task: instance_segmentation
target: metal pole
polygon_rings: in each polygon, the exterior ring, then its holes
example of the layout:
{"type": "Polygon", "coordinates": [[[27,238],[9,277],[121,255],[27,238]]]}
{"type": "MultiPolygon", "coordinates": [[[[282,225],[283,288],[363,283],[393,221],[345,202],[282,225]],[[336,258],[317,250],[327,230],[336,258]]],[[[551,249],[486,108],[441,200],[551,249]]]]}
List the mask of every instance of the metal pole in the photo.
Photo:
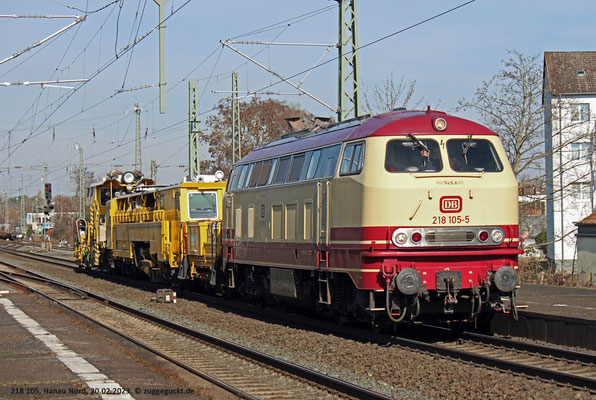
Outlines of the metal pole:
{"type": "Polygon", "coordinates": [[[338,121],[342,121],[348,119],[362,116],[359,91],[359,72],[358,49],[357,18],[357,9],[356,0],[336,0],[339,4],[339,32],[338,55],[339,64],[338,67],[338,109],[337,113],[338,121]]]}
{"type": "Polygon", "coordinates": [[[76,143],[75,146],[79,151],[79,218],[84,219],[85,217],[85,172],[83,168],[83,150],[82,146],[78,143],[76,143]]]}
{"type": "Polygon", "coordinates": [[[238,94],[238,72],[232,72],[232,164],[234,164],[241,159],[241,144],[240,121],[239,103],[238,94]]]}
{"type": "Polygon", "coordinates": [[[139,107],[137,102],[135,102],[136,123],[135,136],[135,161],[134,166],[135,170],[142,171],[142,158],[141,137],[141,120],[140,116],[141,112],[141,108],[139,107]]]}
{"type": "Polygon", "coordinates": [[[194,180],[192,179],[200,174],[199,143],[198,117],[197,100],[197,81],[188,81],[189,97],[189,152],[189,180],[194,180]]]}
{"type": "Polygon", "coordinates": [[[26,223],[25,218],[25,210],[24,189],[23,176],[21,173],[21,177],[20,198],[20,219],[21,233],[26,233],[26,228],[24,232],[23,230],[24,228],[26,223]]]}
{"type": "Polygon", "coordinates": [[[165,33],[164,29],[165,27],[163,23],[165,18],[165,14],[164,12],[165,6],[168,0],[154,0],[159,7],[159,77],[160,99],[160,112],[161,114],[165,113],[165,45],[165,33]]]}

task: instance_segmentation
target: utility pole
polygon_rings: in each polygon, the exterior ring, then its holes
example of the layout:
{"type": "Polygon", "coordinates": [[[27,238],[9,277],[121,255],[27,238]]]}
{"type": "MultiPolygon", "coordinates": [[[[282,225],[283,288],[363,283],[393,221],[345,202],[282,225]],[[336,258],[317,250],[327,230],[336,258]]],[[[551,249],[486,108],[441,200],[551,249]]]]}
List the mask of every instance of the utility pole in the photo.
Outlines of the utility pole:
{"type": "Polygon", "coordinates": [[[26,233],[26,228],[24,232],[23,230],[24,228],[26,223],[25,216],[25,208],[24,189],[23,176],[21,173],[21,177],[20,198],[20,219],[21,233],[26,233]]]}
{"type": "Polygon", "coordinates": [[[76,143],[75,146],[79,151],[79,218],[84,219],[85,217],[85,172],[83,168],[83,150],[82,146],[78,143],[76,143]]]}
{"type": "Polygon", "coordinates": [[[142,171],[142,160],[141,137],[141,108],[139,107],[137,102],[135,102],[136,123],[135,138],[135,161],[134,166],[135,170],[142,171]]]}
{"type": "Polygon", "coordinates": [[[154,0],[159,7],[159,78],[160,100],[160,113],[164,115],[165,111],[165,44],[165,30],[164,32],[165,25],[163,24],[165,19],[165,6],[168,0],[154,0]]]}
{"type": "MultiPolygon", "coordinates": [[[[4,213],[4,224],[7,225],[9,224],[8,211],[8,197],[6,192],[4,192],[4,204],[5,208],[4,213]]],[[[7,226],[7,232],[10,231],[9,226],[7,226]]]]}
{"type": "Polygon", "coordinates": [[[189,97],[189,117],[188,121],[189,125],[189,133],[188,131],[189,139],[189,181],[192,181],[194,177],[200,175],[199,141],[198,119],[197,98],[196,94],[197,90],[197,81],[188,81],[189,97]]]}
{"type": "Polygon", "coordinates": [[[336,0],[339,4],[339,30],[338,57],[339,61],[338,86],[338,110],[337,112],[338,122],[352,118],[356,118],[362,115],[360,99],[358,49],[357,20],[357,9],[356,4],[357,0],[336,0]]]}
{"type": "Polygon", "coordinates": [[[151,160],[150,169],[150,177],[153,182],[156,182],[156,179],[158,166],[155,160],[151,160]]]}
{"type": "Polygon", "coordinates": [[[234,164],[242,158],[241,151],[241,140],[240,117],[239,107],[238,90],[238,72],[232,72],[232,145],[232,163],[234,164]]]}

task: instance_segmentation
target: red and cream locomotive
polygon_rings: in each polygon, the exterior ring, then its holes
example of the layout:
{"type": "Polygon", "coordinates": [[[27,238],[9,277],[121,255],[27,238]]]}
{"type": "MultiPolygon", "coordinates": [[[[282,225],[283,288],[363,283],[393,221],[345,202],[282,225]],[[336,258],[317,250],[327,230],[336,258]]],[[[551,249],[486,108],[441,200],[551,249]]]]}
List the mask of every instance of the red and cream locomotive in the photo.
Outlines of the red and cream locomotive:
{"type": "Polygon", "coordinates": [[[322,312],[376,323],[439,319],[471,320],[505,308],[501,298],[511,298],[509,310],[515,311],[515,288],[518,282],[517,258],[521,251],[518,227],[517,183],[498,136],[482,125],[430,109],[423,111],[395,111],[363,120],[348,121],[323,130],[297,132],[250,152],[233,167],[223,203],[223,263],[217,268],[218,278],[211,280],[249,297],[287,301],[315,308],[322,312]]]}

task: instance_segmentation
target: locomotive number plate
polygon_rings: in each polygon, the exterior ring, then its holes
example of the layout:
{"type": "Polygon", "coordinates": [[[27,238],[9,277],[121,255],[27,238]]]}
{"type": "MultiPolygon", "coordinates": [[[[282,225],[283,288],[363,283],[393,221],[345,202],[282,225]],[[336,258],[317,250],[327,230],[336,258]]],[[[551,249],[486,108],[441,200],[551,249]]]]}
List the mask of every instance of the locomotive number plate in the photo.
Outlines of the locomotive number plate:
{"type": "Polygon", "coordinates": [[[453,224],[462,224],[462,223],[466,224],[470,223],[470,215],[449,215],[447,216],[443,215],[438,216],[432,216],[432,225],[453,224]]]}

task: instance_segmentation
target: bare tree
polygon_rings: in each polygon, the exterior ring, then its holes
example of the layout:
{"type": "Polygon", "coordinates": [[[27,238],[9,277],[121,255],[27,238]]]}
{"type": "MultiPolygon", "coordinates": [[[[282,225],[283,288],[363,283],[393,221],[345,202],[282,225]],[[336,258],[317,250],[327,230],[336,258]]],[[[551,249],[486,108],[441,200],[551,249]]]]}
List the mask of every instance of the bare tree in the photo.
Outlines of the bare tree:
{"type": "Polygon", "coordinates": [[[370,89],[363,91],[363,106],[365,113],[373,115],[381,113],[388,112],[400,107],[406,108],[410,107],[415,108],[421,105],[425,99],[413,100],[416,81],[414,80],[406,82],[403,74],[398,83],[394,78],[393,71],[379,83],[375,83],[370,89]]]}
{"type": "MultiPolygon", "coordinates": [[[[554,185],[551,201],[560,201],[564,198],[571,198],[580,183],[585,182],[589,177],[585,167],[591,163],[591,157],[579,157],[572,153],[572,144],[590,139],[592,133],[592,127],[585,124],[583,120],[575,115],[577,112],[571,103],[558,99],[552,109],[548,102],[543,102],[543,70],[542,59],[539,55],[527,56],[517,51],[508,51],[509,58],[502,61],[502,68],[492,77],[480,85],[471,99],[460,99],[456,111],[467,110],[475,111],[486,125],[500,136],[513,171],[522,187],[535,186],[545,187],[547,181],[554,185]],[[553,157],[557,157],[557,168],[553,169],[552,175],[547,176],[546,162],[552,162],[553,157]],[[552,121],[552,137],[545,139],[545,120],[552,121]],[[564,174],[566,178],[564,184],[561,178],[564,174]]],[[[529,215],[524,215],[524,210],[533,209],[526,204],[522,204],[520,215],[520,226],[529,215]]],[[[545,196],[535,196],[533,201],[545,202],[545,196]]],[[[556,240],[562,240],[570,235],[569,231],[556,240]]]]}
{"type": "MultiPolygon", "coordinates": [[[[72,189],[77,196],[78,196],[80,188],[80,177],[81,171],[79,166],[74,166],[70,171],[69,175],[72,186],[72,189]]],[[[85,189],[91,184],[95,181],[95,174],[92,170],[91,172],[87,167],[83,167],[82,173],[85,175],[83,180],[85,189]]]]}
{"type": "MultiPolygon", "coordinates": [[[[239,106],[240,110],[241,134],[241,147],[243,156],[253,149],[264,145],[280,138],[282,134],[288,131],[288,126],[284,118],[299,116],[307,121],[312,120],[313,115],[295,106],[271,99],[252,98],[251,102],[241,102],[239,106]]],[[[208,145],[212,159],[202,163],[201,170],[212,172],[219,169],[228,174],[232,166],[232,109],[229,99],[224,99],[218,103],[218,113],[207,118],[206,123],[208,129],[200,134],[200,140],[208,145]]]]}

